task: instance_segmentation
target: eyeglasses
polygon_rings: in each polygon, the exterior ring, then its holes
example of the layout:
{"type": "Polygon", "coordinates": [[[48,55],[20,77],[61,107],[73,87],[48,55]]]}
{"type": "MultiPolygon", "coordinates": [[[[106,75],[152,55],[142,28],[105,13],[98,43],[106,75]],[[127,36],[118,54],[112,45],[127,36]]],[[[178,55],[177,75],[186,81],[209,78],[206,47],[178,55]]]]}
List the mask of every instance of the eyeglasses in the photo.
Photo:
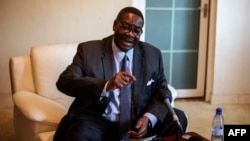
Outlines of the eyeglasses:
{"type": "Polygon", "coordinates": [[[132,32],[135,36],[140,36],[142,33],[143,32],[142,27],[138,27],[133,25],[127,24],[129,23],[121,22],[120,20],[119,24],[121,29],[126,33],[130,32],[131,30],[132,32]]]}

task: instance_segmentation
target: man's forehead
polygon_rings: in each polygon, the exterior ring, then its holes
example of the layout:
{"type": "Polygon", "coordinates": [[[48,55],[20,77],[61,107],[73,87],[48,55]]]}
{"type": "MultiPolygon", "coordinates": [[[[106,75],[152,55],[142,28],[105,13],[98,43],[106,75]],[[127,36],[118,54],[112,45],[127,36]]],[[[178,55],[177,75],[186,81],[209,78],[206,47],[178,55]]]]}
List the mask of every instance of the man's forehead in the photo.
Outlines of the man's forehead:
{"type": "Polygon", "coordinates": [[[126,22],[131,22],[136,23],[142,25],[143,25],[143,21],[141,17],[134,13],[130,12],[126,13],[124,13],[121,18],[120,20],[126,22]]]}
{"type": "Polygon", "coordinates": [[[126,12],[122,14],[120,18],[132,17],[136,17],[141,19],[142,21],[142,17],[139,15],[135,13],[131,12],[126,12]]]}

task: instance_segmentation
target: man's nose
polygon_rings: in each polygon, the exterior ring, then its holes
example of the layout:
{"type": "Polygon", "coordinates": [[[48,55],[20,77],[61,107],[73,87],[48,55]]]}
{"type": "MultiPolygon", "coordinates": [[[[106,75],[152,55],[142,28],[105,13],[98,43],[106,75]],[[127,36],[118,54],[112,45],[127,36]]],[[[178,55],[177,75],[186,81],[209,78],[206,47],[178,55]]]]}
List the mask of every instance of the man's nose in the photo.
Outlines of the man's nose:
{"type": "Polygon", "coordinates": [[[135,37],[135,34],[131,28],[129,31],[128,29],[128,32],[126,34],[131,37],[135,37]]]}

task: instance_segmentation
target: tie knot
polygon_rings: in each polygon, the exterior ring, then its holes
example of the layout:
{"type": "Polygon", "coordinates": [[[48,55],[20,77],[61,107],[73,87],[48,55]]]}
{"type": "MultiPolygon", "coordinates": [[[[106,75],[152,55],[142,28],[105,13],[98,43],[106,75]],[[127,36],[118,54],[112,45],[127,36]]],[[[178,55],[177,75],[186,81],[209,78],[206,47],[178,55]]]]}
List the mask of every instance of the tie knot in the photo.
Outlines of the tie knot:
{"type": "Polygon", "coordinates": [[[125,54],[122,61],[128,61],[129,59],[127,55],[125,54]]]}

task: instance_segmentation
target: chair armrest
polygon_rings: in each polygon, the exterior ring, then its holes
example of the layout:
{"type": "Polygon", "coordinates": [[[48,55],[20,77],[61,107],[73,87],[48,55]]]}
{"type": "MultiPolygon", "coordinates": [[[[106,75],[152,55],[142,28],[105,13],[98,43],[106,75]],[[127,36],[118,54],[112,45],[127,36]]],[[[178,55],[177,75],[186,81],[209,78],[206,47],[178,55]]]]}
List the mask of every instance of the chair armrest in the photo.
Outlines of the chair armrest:
{"type": "Polygon", "coordinates": [[[172,95],[172,100],[171,104],[174,108],[175,102],[176,97],[177,99],[177,91],[176,90],[172,85],[168,84],[168,87],[172,95]]]}
{"type": "Polygon", "coordinates": [[[36,94],[32,92],[26,91],[19,91],[13,95],[13,100],[15,105],[23,114],[27,119],[37,122],[44,123],[42,124],[56,125],[60,122],[61,118],[66,114],[67,110],[66,108],[65,108],[61,105],[49,99],[36,94]]]}

